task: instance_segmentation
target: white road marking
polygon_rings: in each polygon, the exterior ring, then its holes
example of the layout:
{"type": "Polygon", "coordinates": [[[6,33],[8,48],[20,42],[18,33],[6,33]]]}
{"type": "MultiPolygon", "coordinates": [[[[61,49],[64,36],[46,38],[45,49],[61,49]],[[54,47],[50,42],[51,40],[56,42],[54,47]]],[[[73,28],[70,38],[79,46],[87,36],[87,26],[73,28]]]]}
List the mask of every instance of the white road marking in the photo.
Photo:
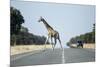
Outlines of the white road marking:
{"type": "Polygon", "coordinates": [[[64,52],[64,48],[62,48],[62,64],[66,63],[65,62],[64,52]]]}

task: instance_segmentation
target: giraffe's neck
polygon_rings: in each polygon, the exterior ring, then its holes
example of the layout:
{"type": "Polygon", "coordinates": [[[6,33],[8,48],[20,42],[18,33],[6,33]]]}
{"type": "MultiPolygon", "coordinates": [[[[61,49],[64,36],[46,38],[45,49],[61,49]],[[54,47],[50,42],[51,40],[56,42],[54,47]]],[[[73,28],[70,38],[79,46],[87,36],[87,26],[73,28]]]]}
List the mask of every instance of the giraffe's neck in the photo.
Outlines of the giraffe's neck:
{"type": "Polygon", "coordinates": [[[53,29],[43,18],[43,22],[47,29],[48,31],[49,29],[53,30],[53,29]]]}

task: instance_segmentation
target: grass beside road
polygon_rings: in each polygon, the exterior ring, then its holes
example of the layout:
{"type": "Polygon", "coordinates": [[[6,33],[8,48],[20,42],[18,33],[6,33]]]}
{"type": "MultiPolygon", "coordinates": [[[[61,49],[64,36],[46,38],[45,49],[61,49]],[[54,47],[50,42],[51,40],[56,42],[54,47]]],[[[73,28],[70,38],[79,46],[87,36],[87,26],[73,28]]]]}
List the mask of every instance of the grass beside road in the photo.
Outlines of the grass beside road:
{"type": "MultiPolygon", "coordinates": [[[[22,53],[34,51],[35,53],[36,50],[40,50],[40,51],[45,49],[45,45],[19,45],[15,46],[11,46],[11,55],[20,54],[22,53]]],[[[95,49],[95,44],[84,44],[83,48],[90,48],[95,49]]],[[[46,45],[46,48],[52,48],[52,45],[46,45]]],[[[73,44],[75,45],[77,44],[73,44]]],[[[75,47],[77,46],[73,46],[75,47]]]]}
{"type": "MultiPolygon", "coordinates": [[[[44,50],[45,48],[45,46],[43,45],[19,45],[15,46],[11,46],[11,55],[19,54],[32,51],[40,50],[44,50]]],[[[52,46],[50,45],[46,45],[46,48],[52,48],[52,46]]]]}
{"type": "Polygon", "coordinates": [[[84,46],[82,47],[86,48],[90,48],[95,49],[95,44],[89,43],[91,44],[87,43],[89,44],[84,44],[84,46]]]}
{"type": "MultiPolygon", "coordinates": [[[[88,48],[95,49],[95,44],[93,43],[85,43],[84,45],[83,43],[83,48],[88,48]]],[[[71,46],[76,48],[77,46],[77,44],[71,44],[73,45],[71,46]]]]}

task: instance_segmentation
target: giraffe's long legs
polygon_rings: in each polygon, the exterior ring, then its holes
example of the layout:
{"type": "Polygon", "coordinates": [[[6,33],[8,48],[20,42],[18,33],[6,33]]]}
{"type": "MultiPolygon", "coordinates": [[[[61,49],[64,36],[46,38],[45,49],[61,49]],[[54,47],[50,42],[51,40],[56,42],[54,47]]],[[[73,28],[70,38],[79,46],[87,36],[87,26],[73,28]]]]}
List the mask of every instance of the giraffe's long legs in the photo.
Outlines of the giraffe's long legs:
{"type": "Polygon", "coordinates": [[[45,42],[45,46],[44,49],[46,49],[46,43],[48,42],[49,38],[48,36],[45,42]]]}
{"type": "Polygon", "coordinates": [[[55,42],[54,46],[54,48],[57,42],[57,39],[55,38],[54,37],[55,42]]]}
{"type": "Polygon", "coordinates": [[[54,46],[53,41],[51,36],[51,44],[54,51],[54,46]]]}
{"type": "Polygon", "coordinates": [[[60,38],[58,37],[59,42],[62,49],[62,46],[60,38]]]}

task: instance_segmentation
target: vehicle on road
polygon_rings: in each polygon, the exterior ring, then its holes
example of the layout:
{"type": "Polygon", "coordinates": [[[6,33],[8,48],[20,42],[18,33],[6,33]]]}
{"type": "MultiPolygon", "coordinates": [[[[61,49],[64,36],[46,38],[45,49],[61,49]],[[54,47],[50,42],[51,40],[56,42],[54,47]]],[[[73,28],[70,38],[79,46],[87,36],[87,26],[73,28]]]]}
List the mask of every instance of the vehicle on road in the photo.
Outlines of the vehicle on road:
{"type": "Polygon", "coordinates": [[[83,48],[83,43],[80,39],[80,41],[77,41],[77,48],[83,48]]]}

